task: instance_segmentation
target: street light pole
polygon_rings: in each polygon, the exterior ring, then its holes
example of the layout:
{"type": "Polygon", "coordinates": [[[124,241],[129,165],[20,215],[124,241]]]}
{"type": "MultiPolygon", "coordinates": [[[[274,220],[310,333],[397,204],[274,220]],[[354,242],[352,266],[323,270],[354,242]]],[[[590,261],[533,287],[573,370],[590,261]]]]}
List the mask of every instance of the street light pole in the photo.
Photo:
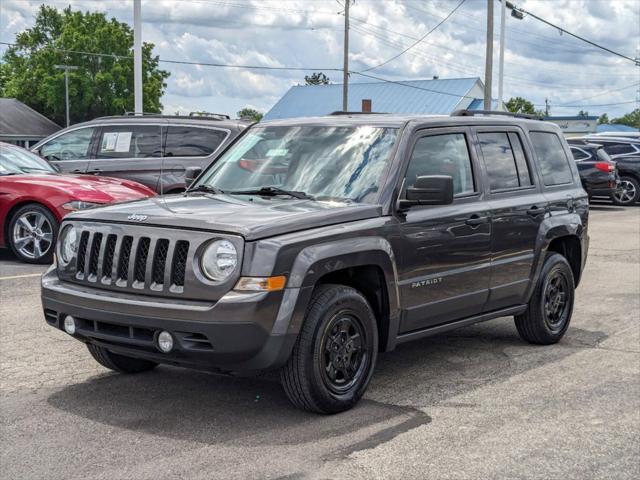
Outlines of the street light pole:
{"type": "Polygon", "coordinates": [[[501,12],[500,35],[500,53],[499,64],[498,105],[497,110],[504,111],[503,94],[504,68],[504,60],[505,38],[505,28],[506,6],[506,0],[501,0],[501,12]]]}
{"type": "Polygon", "coordinates": [[[343,75],[343,105],[342,110],[346,112],[348,109],[348,76],[349,72],[348,67],[349,36],[349,7],[351,0],[345,0],[345,6],[344,43],[343,75]]]}
{"type": "Polygon", "coordinates": [[[79,66],[61,65],[55,65],[55,68],[64,70],[65,80],[65,98],[66,120],[66,127],[70,127],[70,118],[69,97],[69,81],[68,74],[69,70],[77,70],[79,66]]]}
{"type": "Polygon", "coordinates": [[[491,110],[492,104],[492,75],[493,53],[493,4],[494,0],[487,0],[487,21],[486,44],[485,81],[484,110],[491,110]]]}
{"type": "Polygon", "coordinates": [[[134,113],[137,115],[142,115],[143,111],[142,64],[142,43],[141,20],[141,0],[134,0],[134,113]]]}

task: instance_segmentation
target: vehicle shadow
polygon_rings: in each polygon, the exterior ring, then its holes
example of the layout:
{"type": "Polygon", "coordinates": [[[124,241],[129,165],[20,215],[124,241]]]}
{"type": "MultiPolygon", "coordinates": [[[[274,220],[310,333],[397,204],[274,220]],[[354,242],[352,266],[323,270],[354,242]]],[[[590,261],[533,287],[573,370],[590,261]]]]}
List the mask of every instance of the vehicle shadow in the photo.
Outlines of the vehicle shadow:
{"type": "Polygon", "coordinates": [[[545,347],[524,344],[518,337],[512,322],[505,319],[462,329],[452,334],[428,338],[400,346],[397,350],[380,356],[376,373],[365,399],[351,411],[331,416],[316,415],[298,411],[289,404],[275,374],[252,378],[236,378],[172,367],[162,366],[151,372],[129,376],[108,373],[94,377],[84,382],[67,386],[49,396],[47,401],[54,408],[111,426],[173,438],[210,444],[275,445],[291,445],[335,438],[381,424],[384,432],[377,432],[375,438],[388,438],[431,420],[421,409],[446,401],[452,397],[487,384],[505,381],[512,376],[559,360],[578,351],[575,347],[591,346],[604,339],[604,334],[571,328],[561,345],[545,347]]]}

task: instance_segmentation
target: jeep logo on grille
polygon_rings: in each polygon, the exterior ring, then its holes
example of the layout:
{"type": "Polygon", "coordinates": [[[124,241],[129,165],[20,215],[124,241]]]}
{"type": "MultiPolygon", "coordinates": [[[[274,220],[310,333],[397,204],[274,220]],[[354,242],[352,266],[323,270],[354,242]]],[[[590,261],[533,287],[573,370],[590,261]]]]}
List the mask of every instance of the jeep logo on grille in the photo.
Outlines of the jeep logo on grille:
{"type": "Polygon", "coordinates": [[[127,217],[128,220],[140,222],[144,221],[148,218],[147,215],[136,214],[132,214],[127,217]]]}

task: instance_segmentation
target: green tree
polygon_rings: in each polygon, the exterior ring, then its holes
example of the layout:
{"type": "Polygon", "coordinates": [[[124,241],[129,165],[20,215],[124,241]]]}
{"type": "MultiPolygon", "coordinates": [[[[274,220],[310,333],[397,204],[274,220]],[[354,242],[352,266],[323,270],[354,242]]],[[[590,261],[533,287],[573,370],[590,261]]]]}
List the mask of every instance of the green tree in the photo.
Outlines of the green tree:
{"type": "Polygon", "coordinates": [[[589,112],[588,111],[580,110],[578,114],[578,116],[582,117],[586,117],[589,116],[589,112]]]}
{"type": "Polygon", "coordinates": [[[612,123],[625,125],[640,129],[640,108],[636,108],[631,112],[624,115],[622,117],[613,119],[612,123]]]}
{"type": "MultiPolygon", "coordinates": [[[[125,23],[107,19],[104,13],[78,12],[68,7],[61,11],[55,8],[42,5],[39,10],[33,27],[17,34],[14,45],[7,49],[0,65],[0,95],[18,99],[62,126],[65,120],[64,72],[54,65],[76,65],[79,69],[69,72],[70,117],[74,123],[105,115],[118,115],[134,109],[133,68],[133,30],[125,23]]],[[[158,68],[159,58],[152,55],[154,44],[144,43],[142,48],[143,64],[143,111],[148,112],[160,112],[162,108],[161,99],[169,73],[158,68]]]]}
{"type": "Polygon", "coordinates": [[[305,85],[325,85],[330,83],[330,79],[322,72],[313,72],[311,76],[305,75],[305,85]]]}
{"type": "Polygon", "coordinates": [[[237,114],[238,118],[249,119],[259,122],[262,118],[264,114],[255,109],[249,107],[245,107],[238,111],[237,114]]]}
{"type": "Polygon", "coordinates": [[[537,114],[533,103],[521,97],[513,97],[508,100],[505,105],[508,111],[514,113],[533,114],[537,114]]]}
{"type": "Polygon", "coordinates": [[[600,124],[609,124],[610,122],[609,118],[607,113],[603,113],[598,119],[597,123],[600,124]]]}

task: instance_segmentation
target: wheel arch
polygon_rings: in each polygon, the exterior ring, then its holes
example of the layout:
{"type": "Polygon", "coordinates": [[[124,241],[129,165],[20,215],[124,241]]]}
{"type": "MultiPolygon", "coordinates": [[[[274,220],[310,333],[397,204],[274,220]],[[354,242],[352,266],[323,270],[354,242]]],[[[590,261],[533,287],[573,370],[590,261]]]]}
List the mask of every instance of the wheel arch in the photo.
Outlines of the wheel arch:
{"type": "Polygon", "coordinates": [[[370,303],[376,315],[380,341],[380,349],[384,351],[394,348],[398,325],[399,299],[397,288],[397,273],[394,253],[388,241],[381,237],[360,237],[309,246],[298,253],[290,273],[286,290],[274,328],[272,333],[298,333],[303,323],[307,307],[317,285],[333,283],[351,286],[361,292],[370,303]]]}

